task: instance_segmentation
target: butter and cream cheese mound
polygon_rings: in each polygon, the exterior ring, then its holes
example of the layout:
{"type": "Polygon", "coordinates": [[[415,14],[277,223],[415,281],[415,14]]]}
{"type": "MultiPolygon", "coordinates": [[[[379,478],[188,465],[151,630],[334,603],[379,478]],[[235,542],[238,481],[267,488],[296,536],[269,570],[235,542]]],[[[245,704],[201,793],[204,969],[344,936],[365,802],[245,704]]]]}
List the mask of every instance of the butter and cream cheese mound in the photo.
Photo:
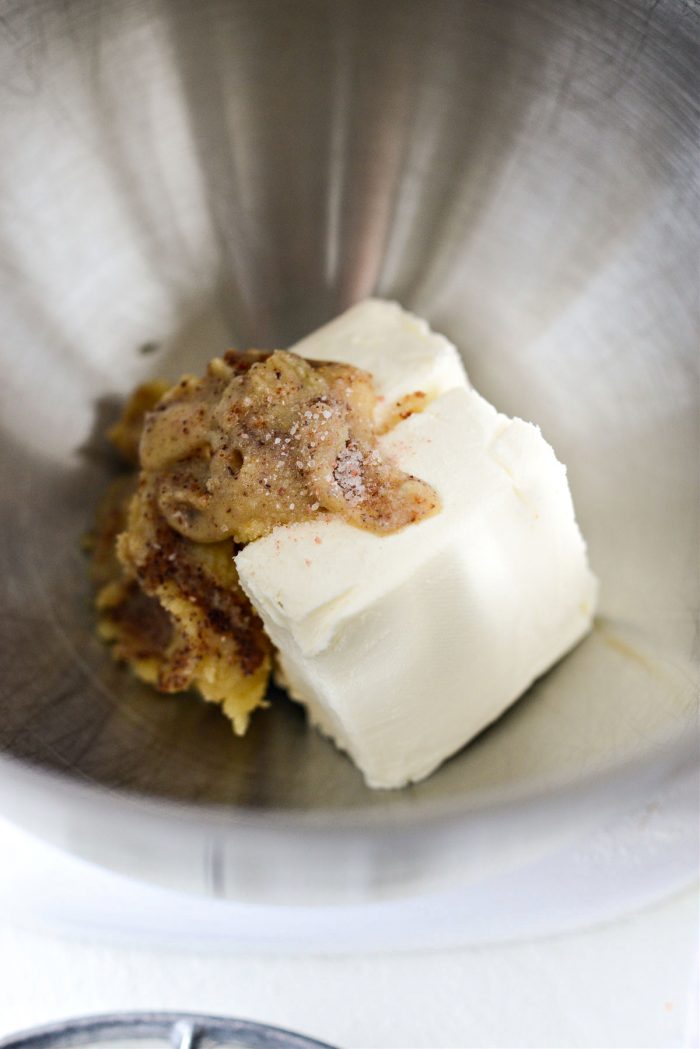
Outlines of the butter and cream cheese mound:
{"type": "Polygon", "coordinates": [[[241,732],[252,710],[263,703],[272,654],[289,695],[306,706],[311,722],[351,756],[371,787],[392,788],[421,779],[498,717],[539,676],[578,642],[591,626],[598,589],[575,518],[564,468],[535,426],[500,414],[470,387],[457,351],[445,338],[393,303],[368,299],[284,352],[228,354],[211,362],[204,378],[187,377],[170,390],[141,388],[112,437],[125,455],[139,447],[139,480],[125,484],[104,513],[94,555],[101,633],[135,672],[161,689],[196,688],[206,698],[220,702],[241,732]]]}
{"type": "Polygon", "coordinates": [[[251,711],[264,704],[271,668],[271,643],[239,582],[234,557],[240,546],[290,522],[340,517],[356,527],[389,534],[439,511],[439,500],[432,488],[378,453],[377,436],[427,403],[427,393],[416,389],[407,395],[396,385],[398,401],[386,403],[374,388],[372,376],[349,363],[310,362],[291,352],[233,351],[210,362],[204,377],[186,376],[173,386],[157,380],[136,388],[108,437],[123,461],[139,471],[116,482],[101,507],[93,539],[92,575],[97,586],[98,631],[116,659],[128,663],[137,676],[164,692],[198,691],[205,699],[220,703],[239,734],[245,732],[251,711]]]}

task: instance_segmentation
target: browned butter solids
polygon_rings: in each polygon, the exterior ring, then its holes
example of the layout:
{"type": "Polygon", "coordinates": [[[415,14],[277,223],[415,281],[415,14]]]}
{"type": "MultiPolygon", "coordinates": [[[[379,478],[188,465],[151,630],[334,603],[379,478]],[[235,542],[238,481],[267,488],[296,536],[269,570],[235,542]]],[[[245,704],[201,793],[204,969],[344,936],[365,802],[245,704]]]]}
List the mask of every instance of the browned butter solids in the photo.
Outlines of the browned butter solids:
{"type": "Polygon", "coordinates": [[[378,533],[391,533],[431,515],[439,508],[438,497],[430,485],[406,473],[381,455],[373,418],[377,400],[371,375],[348,365],[307,361],[289,352],[231,352],[211,362],[203,379],[188,375],[166,393],[146,418],[140,445],[141,481],[153,496],[162,515],[177,533],[200,544],[232,538],[238,545],[257,539],[280,525],[307,520],[324,511],[341,517],[355,526],[378,533]]]}

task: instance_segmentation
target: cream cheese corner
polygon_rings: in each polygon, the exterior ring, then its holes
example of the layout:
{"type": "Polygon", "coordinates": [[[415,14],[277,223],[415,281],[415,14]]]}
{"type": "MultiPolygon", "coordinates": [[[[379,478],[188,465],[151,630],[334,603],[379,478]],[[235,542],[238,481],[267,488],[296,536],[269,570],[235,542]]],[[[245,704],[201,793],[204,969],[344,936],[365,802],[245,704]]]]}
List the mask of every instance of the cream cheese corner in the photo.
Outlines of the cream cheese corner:
{"type": "Polygon", "coordinates": [[[291,347],[291,351],[312,360],[325,360],[350,364],[373,373],[376,387],[383,399],[378,406],[377,421],[389,412],[392,406],[403,396],[421,390],[429,400],[451,389],[469,385],[462,360],[455,346],[442,335],[432,331],[426,321],[406,311],[395,302],[367,298],[291,347]]]}

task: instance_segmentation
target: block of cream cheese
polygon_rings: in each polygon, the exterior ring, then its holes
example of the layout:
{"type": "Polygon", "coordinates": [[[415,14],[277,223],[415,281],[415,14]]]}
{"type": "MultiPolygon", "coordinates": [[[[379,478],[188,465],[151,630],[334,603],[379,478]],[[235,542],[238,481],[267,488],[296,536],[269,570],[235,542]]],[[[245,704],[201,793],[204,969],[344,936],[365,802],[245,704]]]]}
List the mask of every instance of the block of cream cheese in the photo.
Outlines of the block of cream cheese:
{"type": "MultiPolygon", "coordinates": [[[[535,426],[503,416],[462,381],[440,393],[438,377],[434,399],[422,413],[411,416],[381,438],[382,450],[404,469],[431,483],[440,495],[442,508],[435,516],[384,537],[328,517],[283,527],[246,546],[235,558],[241,581],[276,646],[290,695],[306,705],[312,722],[349,754],[372,787],[391,788],[422,779],[502,713],[541,674],[574,645],[590,628],[598,584],[588,568],[585,545],[576,523],[565,470],[535,426]]],[[[366,350],[361,357],[335,336],[326,351],[321,343],[331,324],[301,345],[305,353],[315,337],[314,355],[360,364],[375,374],[379,389],[398,390],[402,356],[402,340],[382,339],[376,364],[366,350]]],[[[428,386],[430,348],[417,370],[422,387],[428,386]]],[[[411,358],[405,362],[405,391],[411,389],[411,358]]]]}

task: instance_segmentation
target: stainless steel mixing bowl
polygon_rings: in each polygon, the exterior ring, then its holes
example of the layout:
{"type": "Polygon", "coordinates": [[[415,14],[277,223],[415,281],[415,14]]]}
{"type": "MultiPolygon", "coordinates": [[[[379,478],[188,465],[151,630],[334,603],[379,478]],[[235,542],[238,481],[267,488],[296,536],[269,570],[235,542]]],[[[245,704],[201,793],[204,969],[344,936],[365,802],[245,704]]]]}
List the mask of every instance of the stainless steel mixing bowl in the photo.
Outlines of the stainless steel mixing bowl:
{"type": "Polygon", "coordinates": [[[697,526],[698,13],[681,0],[373,0],[368,2],[100,0],[0,4],[0,319],[2,366],[0,812],[90,859],[171,885],[258,901],[358,900],[428,891],[504,868],[602,819],[690,761],[695,750],[693,652],[698,601],[697,526]],[[147,374],[177,375],[230,345],[283,346],[370,292],[401,300],[461,345],[472,380],[501,410],[537,421],[569,469],[578,515],[603,587],[600,619],[591,637],[546,677],[502,720],[425,783],[401,792],[369,792],[349,762],[307,727],[302,712],[279,696],[243,739],[234,739],[218,710],[191,699],[159,697],[115,665],[96,638],[81,540],[111,473],[100,435],[118,399],[147,374]]]}

